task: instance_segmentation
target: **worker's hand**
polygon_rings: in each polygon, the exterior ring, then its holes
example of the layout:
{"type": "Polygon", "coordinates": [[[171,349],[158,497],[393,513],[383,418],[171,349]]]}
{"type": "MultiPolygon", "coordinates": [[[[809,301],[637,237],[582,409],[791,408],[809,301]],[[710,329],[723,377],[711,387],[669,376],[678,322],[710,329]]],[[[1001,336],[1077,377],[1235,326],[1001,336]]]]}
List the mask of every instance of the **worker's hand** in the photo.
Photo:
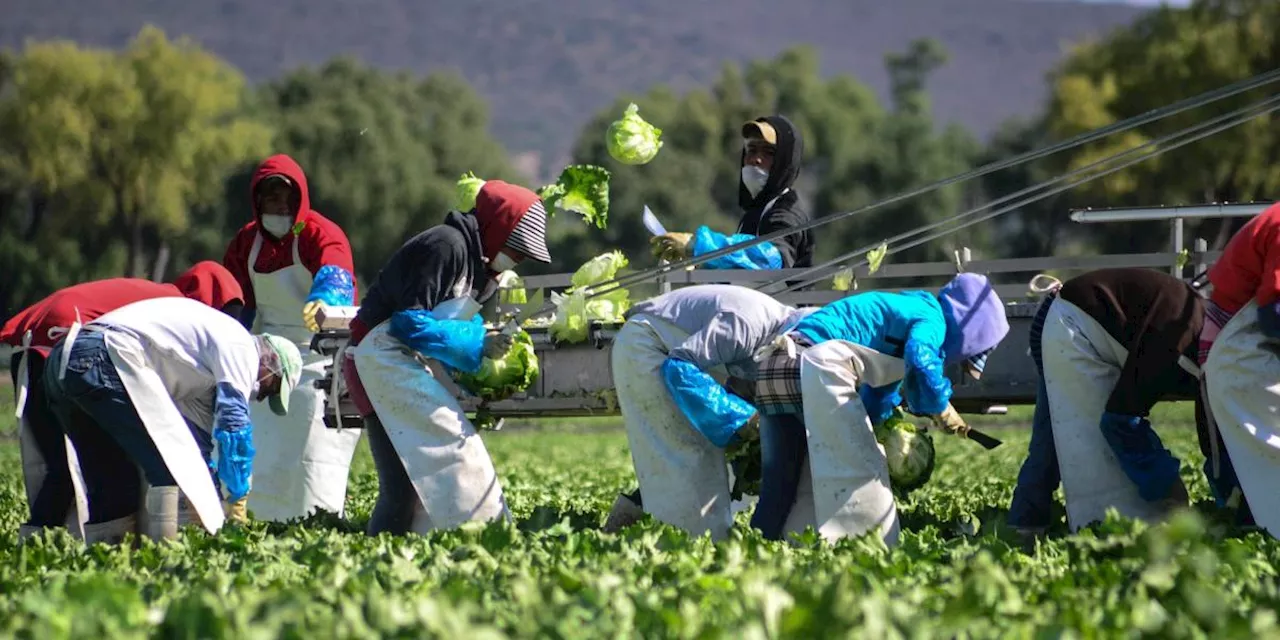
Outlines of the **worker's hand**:
{"type": "Polygon", "coordinates": [[[514,340],[512,336],[496,331],[490,331],[484,336],[483,356],[495,360],[505,357],[512,345],[514,340]]]}
{"type": "Polygon", "coordinates": [[[232,502],[224,502],[224,509],[226,517],[231,520],[236,522],[243,523],[248,521],[247,512],[247,495],[239,500],[232,502]]]}
{"type": "Polygon", "coordinates": [[[693,233],[671,232],[650,238],[651,249],[654,256],[660,259],[665,259],[672,262],[692,257],[692,246],[693,233]]]}
{"type": "Polygon", "coordinates": [[[319,331],[319,326],[316,317],[319,310],[326,305],[321,301],[316,300],[305,303],[302,312],[304,327],[309,331],[314,333],[319,331]]]}
{"type": "Polygon", "coordinates": [[[955,409],[949,403],[945,410],[941,413],[930,417],[935,427],[948,433],[953,435],[966,436],[969,430],[969,426],[955,409]]]}

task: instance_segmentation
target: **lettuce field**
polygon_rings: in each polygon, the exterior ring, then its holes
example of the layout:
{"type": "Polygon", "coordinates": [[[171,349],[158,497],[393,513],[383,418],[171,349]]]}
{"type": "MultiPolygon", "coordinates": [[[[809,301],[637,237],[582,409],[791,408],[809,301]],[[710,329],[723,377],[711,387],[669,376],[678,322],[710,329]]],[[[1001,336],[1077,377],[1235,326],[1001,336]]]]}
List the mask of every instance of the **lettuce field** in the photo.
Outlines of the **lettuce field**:
{"type": "Polygon", "coordinates": [[[188,528],[180,541],[131,547],[83,546],[62,533],[16,545],[16,529],[25,516],[19,460],[11,418],[0,432],[0,636],[47,639],[70,637],[116,638],[509,637],[597,638],[934,637],[1280,637],[1279,545],[1260,533],[1231,530],[1213,518],[1188,409],[1172,406],[1152,418],[1180,459],[1196,508],[1157,528],[1115,519],[1073,536],[1061,524],[1047,540],[1025,549],[1001,525],[1026,442],[1027,410],[1017,407],[1010,416],[974,421],[1007,442],[992,453],[963,441],[938,436],[939,464],[933,480],[902,505],[902,545],[890,551],[869,538],[827,545],[810,538],[793,545],[765,541],[744,526],[718,545],[647,520],[617,536],[598,532],[615,495],[635,483],[623,433],[615,420],[576,421],[487,434],[516,521],[423,536],[369,538],[360,533],[375,497],[376,477],[363,444],[353,472],[348,504],[350,523],[322,514],[292,525],[231,525],[215,538],[188,528]]]}

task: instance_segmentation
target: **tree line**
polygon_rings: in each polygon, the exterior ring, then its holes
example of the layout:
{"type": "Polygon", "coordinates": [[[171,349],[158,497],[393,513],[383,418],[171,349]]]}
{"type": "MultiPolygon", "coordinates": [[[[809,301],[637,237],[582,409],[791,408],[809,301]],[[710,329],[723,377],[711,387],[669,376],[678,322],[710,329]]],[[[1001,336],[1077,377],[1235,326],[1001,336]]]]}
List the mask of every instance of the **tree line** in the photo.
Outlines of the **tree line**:
{"type": "MultiPolygon", "coordinates": [[[[123,51],[96,49],[61,41],[29,43],[23,51],[0,53],[0,248],[0,319],[64,285],[118,275],[164,279],[197,260],[220,258],[235,229],[249,220],[248,178],[257,162],[274,152],[289,153],[307,170],[314,208],[342,224],[352,242],[359,277],[370,277],[405,239],[440,220],[454,202],[455,182],[465,172],[538,186],[515,170],[501,142],[489,134],[487,106],[461,76],[384,72],[344,57],[251,88],[237,70],[192,42],[146,26],[123,51]]],[[[1008,123],[985,145],[957,125],[941,127],[924,90],[930,73],[946,62],[946,52],[933,41],[919,41],[885,59],[892,86],[887,102],[853,76],[822,77],[814,50],[797,46],[770,60],[727,65],[711,86],[681,94],[661,85],[641,95],[624,95],[584,126],[573,147],[573,161],[600,165],[612,172],[610,226],[600,231],[566,215],[552,221],[553,271],[568,271],[600,252],[621,248],[638,268],[652,264],[639,215],[648,204],[671,230],[691,230],[700,223],[728,232],[736,226],[740,123],[759,115],[781,112],[798,124],[807,153],[798,189],[813,216],[851,210],[991,161],[1050,144],[1280,66],[1280,4],[1270,0],[1198,0],[1189,7],[1154,9],[1129,26],[1071,50],[1046,79],[1051,91],[1039,116],[1008,123]],[[604,131],[634,101],[645,119],[662,129],[664,146],[653,163],[625,166],[607,156],[604,131]]],[[[1280,129],[1270,115],[893,257],[894,261],[946,259],[960,245],[993,257],[1165,250],[1168,240],[1162,224],[1074,225],[1067,220],[1068,208],[1274,199],[1280,187],[1280,129]]],[[[1269,88],[1137,128],[1131,132],[875,210],[823,228],[817,250],[822,259],[949,216],[1275,93],[1269,88]]],[[[1220,245],[1230,235],[1231,223],[1208,219],[1187,229],[1220,245]]]]}

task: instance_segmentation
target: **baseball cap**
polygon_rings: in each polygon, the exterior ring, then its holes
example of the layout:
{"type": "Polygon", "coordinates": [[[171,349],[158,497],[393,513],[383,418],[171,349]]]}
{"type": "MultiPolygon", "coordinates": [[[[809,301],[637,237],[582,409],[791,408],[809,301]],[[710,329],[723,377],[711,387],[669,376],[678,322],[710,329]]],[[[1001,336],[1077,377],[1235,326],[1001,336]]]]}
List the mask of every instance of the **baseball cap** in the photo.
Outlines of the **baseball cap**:
{"type": "Polygon", "coordinates": [[[762,140],[773,145],[777,145],[777,133],[773,126],[767,121],[761,119],[745,123],[742,127],[742,137],[747,140],[756,139],[762,140]]]}
{"type": "Polygon", "coordinates": [[[280,389],[278,393],[269,397],[269,404],[272,411],[278,415],[287,415],[290,395],[300,380],[302,364],[300,351],[294,343],[282,337],[271,334],[262,334],[262,338],[277,356],[282,370],[273,372],[279,374],[281,378],[280,389]]]}

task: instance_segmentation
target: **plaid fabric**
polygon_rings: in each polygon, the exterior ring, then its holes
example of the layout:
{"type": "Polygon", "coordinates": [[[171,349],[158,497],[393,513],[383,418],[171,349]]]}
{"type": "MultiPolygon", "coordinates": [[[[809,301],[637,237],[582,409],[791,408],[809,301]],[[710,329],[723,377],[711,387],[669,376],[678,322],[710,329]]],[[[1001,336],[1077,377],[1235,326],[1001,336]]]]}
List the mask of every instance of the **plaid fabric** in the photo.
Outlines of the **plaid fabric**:
{"type": "Polygon", "coordinates": [[[1055,287],[1046,293],[1032,321],[1029,333],[1029,352],[1034,362],[1039,375],[1043,377],[1042,347],[1041,347],[1044,324],[1051,305],[1058,295],[1060,287],[1055,287]]]}
{"type": "Polygon", "coordinates": [[[802,413],[802,398],[800,382],[799,356],[805,348],[813,346],[813,342],[796,331],[787,334],[797,346],[796,357],[791,358],[785,349],[777,349],[758,364],[754,403],[759,411],[764,415],[797,414],[802,413]]]}
{"type": "Polygon", "coordinates": [[[1233,314],[1223,309],[1210,299],[1204,299],[1204,323],[1198,341],[1197,364],[1203,366],[1213,344],[1221,330],[1232,318],[1233,314]]]}

